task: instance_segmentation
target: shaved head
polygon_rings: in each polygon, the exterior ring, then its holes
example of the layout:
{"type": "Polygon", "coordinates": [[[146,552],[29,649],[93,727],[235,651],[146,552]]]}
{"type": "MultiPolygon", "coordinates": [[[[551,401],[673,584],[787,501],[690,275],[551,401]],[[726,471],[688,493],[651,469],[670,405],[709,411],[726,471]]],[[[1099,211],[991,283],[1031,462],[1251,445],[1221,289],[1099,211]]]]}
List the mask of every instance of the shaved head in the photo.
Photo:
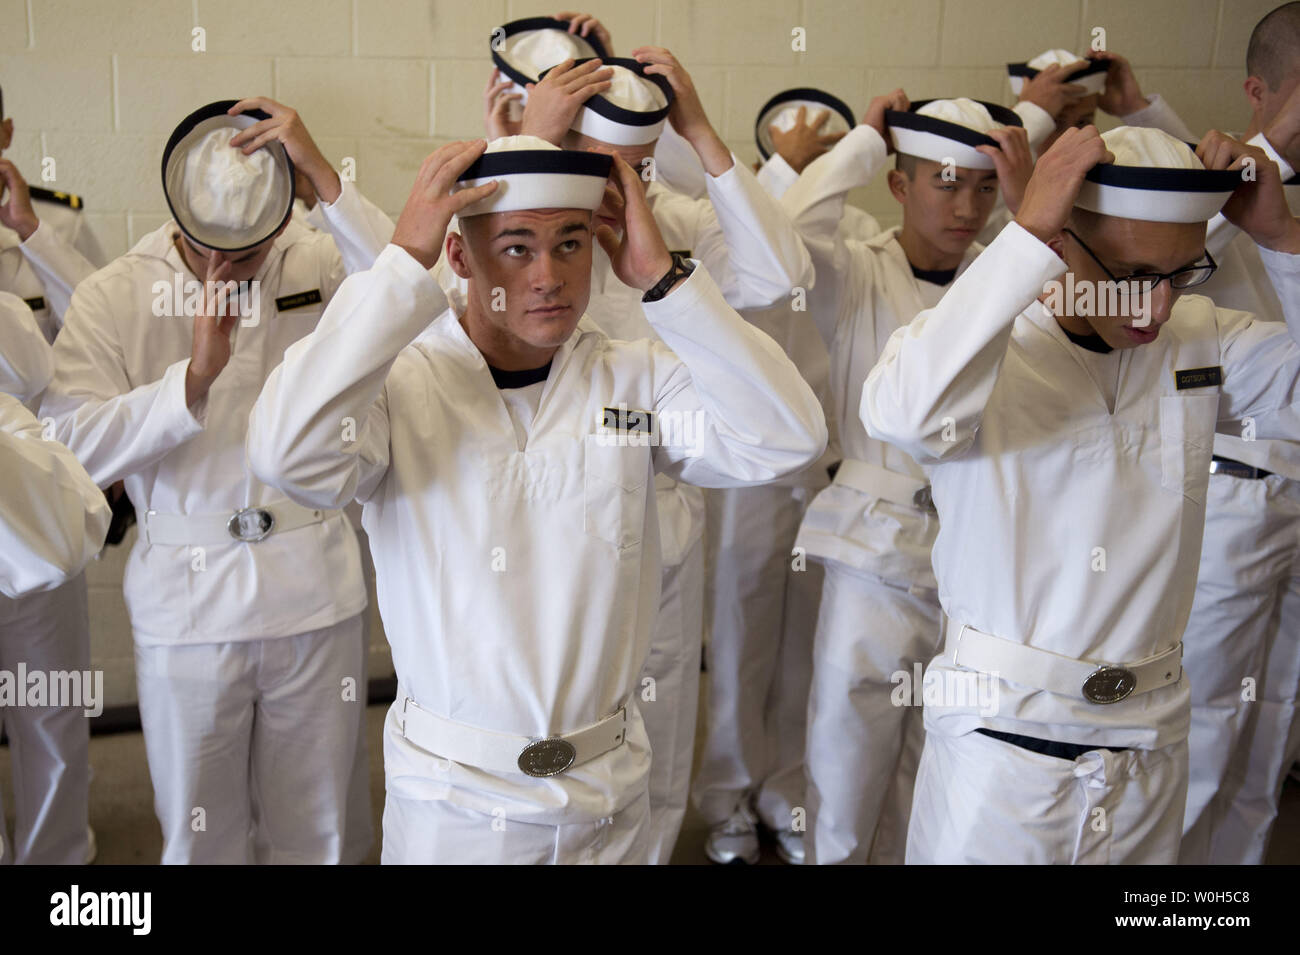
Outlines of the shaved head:
{"type": "Polygon", "coordinates": [[[1258,77],[1264,81],[1272,91],[1277,91],[1288,78],[1300,68],[1300,2],[1290,2],[1278,7],[1263,17],[1255,27],[1250,38],[1247,51],[1247,70],[1249,75],[1258,77]]]}

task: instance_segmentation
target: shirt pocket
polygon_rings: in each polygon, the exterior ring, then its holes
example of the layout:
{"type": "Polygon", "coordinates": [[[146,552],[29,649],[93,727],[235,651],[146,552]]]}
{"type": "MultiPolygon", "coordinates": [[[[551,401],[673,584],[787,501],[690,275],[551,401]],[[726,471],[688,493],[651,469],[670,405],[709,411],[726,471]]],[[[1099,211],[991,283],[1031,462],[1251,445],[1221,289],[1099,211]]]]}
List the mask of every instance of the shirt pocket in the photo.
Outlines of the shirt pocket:
{"type": "Polygon", "coordinates": [[[612,544],[621,551],[639,546],[643,539],[646,515],[649,474],[649,448],[620,441],[621,435],[586,435],[584,453],[584,528],[587,534],[612,544]]]}
{"type": "Polygon", "coordinates": [[[1213,441],[1218,414],[1219,394],[1180,396],[1164,396],[1159,399],[1162,487],[1179,492],[1197,504],[1204,505],[1213,450],[1213,441]]]}

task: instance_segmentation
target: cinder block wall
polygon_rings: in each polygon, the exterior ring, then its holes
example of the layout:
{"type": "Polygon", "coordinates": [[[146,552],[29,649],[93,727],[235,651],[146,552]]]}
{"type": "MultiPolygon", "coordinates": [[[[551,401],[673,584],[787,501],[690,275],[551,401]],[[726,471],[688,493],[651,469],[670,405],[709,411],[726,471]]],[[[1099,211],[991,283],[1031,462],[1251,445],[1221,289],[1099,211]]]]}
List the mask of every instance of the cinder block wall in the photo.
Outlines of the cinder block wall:
{"type": "MultiPolygon", "coordinates": [[[[0,0],[0,77],[7,111],[18,127],[9,156],[35,183],[44,157],[55,159],[56,187],[85,197],[86,215],[107,254],[118,255],[167,218],[158,169],[165,138],[185,113],[215,99],[265,94],[297,108],[335,166],[351,156],[360,188],[395,217],[422,158],[443,142],[482,134],[482,91],[491,66],[486,46],[491,28],[513,18],[558,12],[558,0],[0,0]],[[195,53],[195,28],[202,28],[205,50],[195,53]]],[[[1096,26],[1106,30],[1107,47],[1131,58],[1145,92],[1161,92],[1195,131],[1243,128],[1249,117],[1241,89],[1246,45],[1251,28],[1276,0],[818,0],[602,0],[589,8],[610,27],[618,55],[644,43],[668,46],[691,71],[715,126],[743,161],[754,161],[753,126],[757,108],[776,91],[801,84],[833,91],[861,114],[871,95],[902,86],[913,99],[954,94],[1010,103],[1003,65],[1055,46],[1084,51],[1096,26]],[[793,50],[794,30],[802,28],[805,51],[793,50]]],[[[112,551],[90,570],[96,664],[108,668],[111,702],[134,700],[130,639],[120,592],[122,554],[112,551]]],[[[894,201],[879,182],[853,198],[885,223],[897,221],[894,201]]]]}

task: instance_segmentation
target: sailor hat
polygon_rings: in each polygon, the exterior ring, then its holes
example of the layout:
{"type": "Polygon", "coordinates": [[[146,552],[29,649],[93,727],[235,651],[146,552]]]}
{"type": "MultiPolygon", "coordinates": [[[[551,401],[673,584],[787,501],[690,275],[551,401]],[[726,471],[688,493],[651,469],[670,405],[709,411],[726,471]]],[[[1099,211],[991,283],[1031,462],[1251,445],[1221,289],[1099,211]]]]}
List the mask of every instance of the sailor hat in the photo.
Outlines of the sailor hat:
{"type": "MultiPolygon", "coordinates": [[[[1008,79],[1013,93],[1019,96],[1025,82],[1033,78],[1041,71],[1052,65],[1066,66],[1078,62],[1084,58],[1062,49],[1055,49],[1043,53],[1024,63],[1007,63],[1008,79]]],[[[1104,88],[1109,65],[1106,60],[1095,60],[1066,76],[1067,82],[1079,84],[1085,88],[1086,94],[1099,94],[1104,88]]]]}
{"type": "MultiPolygon", "coordinates": [[[[608,58],[601,61],[613,71],[610,88],[589,98],[578,112],[571,127],[575,131],[610,145],[631,146],[648,144],[658,138],[664,128],[674,96],[672,87],[662,75],[645,73],[645,65],[636,60],[623,58],[608,58]]],[[[574,65],[579,65],[586,60],[580,60],[574,65]]]]}
{"type": "Polygon", "coordinates": [[[517,135],[492,139],[484,153],[457,179],[456,190],[478,186],[495,180],[501,183],[492,194],[471,204],[458,214],[462,218],[477,215],[533,209],[568,208],[595,211],[602,203],[606,184],[612,165],[612,157],[601,153],[563,150],[537,136],[517,135]]]}
{"type": "Polygon", "coordinates": [[[512,21],[494,29],[490,39],[491,56],[498,69],[516,85],[516,91],[527,95],[526,84],[535,83],[546,70],[568,59],[607,58],[607,53],[597,36],[582,37],[568,32],[570,21],[544,17],[532,17],[512,21]]]}
{"type": "Polygon", "coordinates": [[[1102,134],[1102,139],[1115,157],[1114,163],[1099,163],[1087,173],[1075,203],[1077,207],[1114,217],[1176,223],[1206,222],[1216,215],[1242,181],[1240,171],[1205,169],[1192,146],[1158,129],[1121,126],[1102,134]]]}
{"type": "Polygon", "coordinates": [[[828,111],[829,118],[821,130],[822,136],[851,131],[857,123],[851,109],[841,100],[829,93],[813,88],[794,88],[776,94],[760,109],[755,126],[755,138],[761,156],[764,161],[768,160],[775,151],[771,138],[770,127],[775,124],[781,131],[788,131],[796,121],[799,107],[806,107],[805,119],[810,122],[822,111],[828,111]]]}
{"type": "Polygon", "coordinates": [[[165,146],[162,161],[163,192],[174,219],[183,232],[197,244],[223,252],[238,252],[255,246],[272,237],[292,215],[294,194],[294,167],[282,144],[273,140],[247,156],[229,141],[241,130],[270,117],[262,110],[251,110],[232,116],[227,113],[237,100],[213,102],[190,114],[178,125],[165,146]]]}
{"type": "Polygon", "coordinates": [[[907,111],[886,110],[886,123],[895,150],[900,153],[939,162],[954,161],[957,167],[977,169],[995,169],[992,158],[977,151],[976,147],[984,145],[1000,148],[998,142],[986,134],[991,130],[1008,126],[1023,126],[1022,120],[1014,111],[995,104],[963,98],[916,101],[907,111]]]}

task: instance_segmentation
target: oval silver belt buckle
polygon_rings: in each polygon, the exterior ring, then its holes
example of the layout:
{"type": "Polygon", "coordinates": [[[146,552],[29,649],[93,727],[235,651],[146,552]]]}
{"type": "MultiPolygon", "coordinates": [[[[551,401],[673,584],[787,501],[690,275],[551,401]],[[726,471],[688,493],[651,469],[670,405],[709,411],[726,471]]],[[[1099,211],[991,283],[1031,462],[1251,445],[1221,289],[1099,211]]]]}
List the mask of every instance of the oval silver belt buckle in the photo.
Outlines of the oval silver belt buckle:
{"type": "Polygon", "coordinates": [[[227,524],[227,530],[234,539],[246,542],[258,542],[268,536],[274,525],[274,517],[268,510],[258,507],[250,507],[239,510],[232,515],[227,524]]]}
{"type": "Polygon", "coordinates": [[[561,738],[544,738],[532,742],[521,751],[517,762],[521,771],[530,776],[537,777],[547,777],[559,774],[571,767],[576,757],[576,748],[569,742],[561,738]]]}
{"type": "Polygon", "coordinates": [[[1087,701],[1096,704],[1110,704],[1122,701],[1133,693],[1137,682],[1135,674],[1126,668],[1120,667],[1103,666],[1091,673],[1084,681],[1082,687],[1082,694],[1087,701]]]}

